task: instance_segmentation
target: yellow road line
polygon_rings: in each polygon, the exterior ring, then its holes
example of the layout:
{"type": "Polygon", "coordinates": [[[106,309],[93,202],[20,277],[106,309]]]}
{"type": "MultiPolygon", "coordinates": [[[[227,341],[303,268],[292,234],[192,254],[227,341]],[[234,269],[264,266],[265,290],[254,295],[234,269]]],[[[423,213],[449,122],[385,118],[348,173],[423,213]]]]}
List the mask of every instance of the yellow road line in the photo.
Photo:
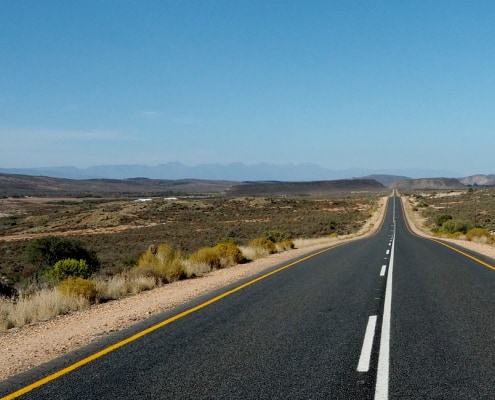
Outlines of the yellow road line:
{"type": "Polygon", "coordinates": [[[279,268],[256,278],[219,295],[207,301],[189,309],[135,334],[132,336],[106,348],[50,375],[12,393],[4,397],[0,398],[0,400],[9,400],[14,399],[65,375],[109,353],[141,338],[150,333],[156,330],[208,306],[239,291],[264,279],[318,255],[349,243],[349,242],[338,244],[311,254],[279,268]]]}
{"type": "Polygon", "coordinates": [[[493,266],[488,263],[481,260],[474,256],[470,255],[470,254],[458,249],[443,242],[439,240],[431,238],[428,239],[446,247],[470,259],[494,271],[495,271],[495,266],[493,266]]]}

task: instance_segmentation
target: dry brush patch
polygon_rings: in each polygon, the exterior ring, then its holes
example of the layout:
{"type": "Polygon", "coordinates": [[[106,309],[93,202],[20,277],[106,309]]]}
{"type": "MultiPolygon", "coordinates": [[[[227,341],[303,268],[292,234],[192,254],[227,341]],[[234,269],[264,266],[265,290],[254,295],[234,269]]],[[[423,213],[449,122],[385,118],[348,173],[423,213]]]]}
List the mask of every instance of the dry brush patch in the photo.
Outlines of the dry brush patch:
{"type": "Polygon", "coordinates": [[[29,296],[20,298],[15,301],[0,299],[0,331],[4,331],[11,328],[18,327],[22,327],[28,324],[35,323],[48,320],[59,315],[62,315],[70,312],[87,308],[90,304],[89,300],[81,296],[75,296],[69,295],[56,288],[52,289],[44,289],[36,292],[29,296]]]}
{"type": "MultiPolygon", "coordinates": [[[[412,230],[418,235],[426,237],[433,237],[434,235],[431,229],[433,225],[432,221],[425,217],[421,209],[417,207],[418,200],[416,196],[411,196],[405,195],[401,198],[403,203],[406,217],[412,230]]],[[[483,239],[471,238],[471,241],[466,240],[465,235],[459,235],[456,237],[441,237],[442,240],[456,245],[489,257],[495,260],[495,247],[491,239],[483,239]]],[[[484,228],[482,232],[487,232],[484,228]]]]}
{"type": "MultiPolygon", "coordinates": [[[[162,244],[156,247],[151,245],[140,257],[137,265],[129,270],[107,278],[99,277],[88,279],[77,276],[69,276],[61,281],[57,280],[58,284],[55,288],[38,290],[13,301],[3,301],[0,310],[0,332],[5,331],[13,327],[20,327],[33,322],[37,322],[76,310],[81,309],[93,304],[119,299],[183,279],[202,276],[214,270],[236,266],[256,258],[248,258],[234,242],[222,241],[215,246],[202,248],[185,258],[181,251],[168,244],[162,244]],[[45,306],[51,301],[48,308],[45,306]]],[[[253,254],[258,250],[263,250],[263,256],[285,251],[294,247],[291,241],[286,240],[276,243],[264,238],[258,238],[244,248],[247,255],[253,254]]],[[[56,262],[55,267],[60,263],[56,262]]]]}
{"type": "MultiPolygon", "coordinates": [[[[237,265],[250,260],[254,260],[294,248],[294,241],[290,239],[292,232],[275,229],[270,225],[271,230],[265,230],[264,236],[251,239],[247,245],[239,246],[230,238],[221,240],[214,246],[206,246],[198,249],[188,256],[183,254],[182,249],[167,243],[149,246],[138,258],[136,264],[132,267],[105,275],[101,273],[90,279],[80,274],[62,276],[68,278],[60,283],[56,291],[72,298],[79,298],[82,304],[103,302],[120,298],[185,278],[201,276],[213,270],[237,265]]],[[[274,205],[276,209],[280,209],[280,203],[275,199],[243,199],[229,200],[230,204],[245,204],[249,204],[255,209],[266,211],[266,204],[274,205]]],[[[369,202],[370,207],[365,207],[360,203],[351,203],[333,199],[331,203],[348,204],[352,204],[354,213],[365,212],[364,218],[372,215],[372,211],[376,211],[377,203],[369,202]]],[[[203,200],[199,202],[193,202],[192,207],[206,213],[215,211],[211,204],[203,200]]],[[[54,265],[69,265],[67,271],[78,270],[82,263],[75,260],[61,260],[54,265]]],[[[6,329],[11,326],[12,317],[4,308],[1,325],[6,329]]],[[[288,206],[287,201],[282,202],[284,208],[299,212],[294,207],[302,200],[290,200],[288,206]]],[[[323,205],[323,213],[329,213],[329,202],[319,199],[316,204],[323,205]]],[[[328,230],[332,232],[327,238],[338,238],[333,226],[329,226],[328,230]]],[[[191,203],[178,202],[181,209],[187,204],[190,209],[191,203]]],[[[37,320],[34,312],[32,317],[26,317],[25,321],[37,320]]],[[[61,307],[59,313],[65,313],[65,309],[61,307]]],[[[303,204],[307,206],[308,202],[303,200],[303,204]]],[[[298,243],[302,246],[302,242],[300,238],[298,243]]],[[[218,218],[218,210],[214,215],[218,218]]]]}
{"type": "Polygon", "coordinates": [[[452,191],[436,193],[418,193],[408,196],[408,204],[414,213],[421,219],[424,230],[439,237],[487,243],[493,243],[495,231],[495,188],[471,189],[473,188],[462,191],[452,191]]]}
{"type": "Polygon", "coordinates": [[[169,243],[189,254],[203,247],[214,246],[220,238],[230,240],[243,247],[253,238],[262,236],[267,231],[276,230],[287,232],[291,238],[313,238],[333,234],[343,235],[357,231],[368,217],[369,210],[376,204],[377,195],[363,194],[364,195],[332,196],[324,199],[307,197],[275,198],[242,197],[238,198],[187,198],[169,201],[162,198],[143,203],[135,203],[131,200],[97,199],[68,200],[40,202],[6,199],[0,199],[0,212],[11,217],[0,217],[0,274],[13,281],[25,280],[32,276],[34,267],[26,262],[24,255],[27,247],[33,240],[30,235],[63,235],[80,240],[86,247],[95,251],[102,263],[102,273],[114,275],[136,264],[140,255],[151,245],[169,243]]]}

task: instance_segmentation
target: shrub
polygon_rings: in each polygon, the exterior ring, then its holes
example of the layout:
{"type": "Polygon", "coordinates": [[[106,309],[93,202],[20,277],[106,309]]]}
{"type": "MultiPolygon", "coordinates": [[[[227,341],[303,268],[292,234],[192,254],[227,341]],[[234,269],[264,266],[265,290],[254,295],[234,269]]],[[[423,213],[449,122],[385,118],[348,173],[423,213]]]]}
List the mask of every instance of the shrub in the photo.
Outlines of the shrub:
{"type": "Polygon", "coordinates": [[[181,252],[174,249],[174,247],[168,244],[160,244],[156,249],[156,251],[152,249],[148,249],[153,252],[154,252],[157,262],[161,264],[166,264],[170,262],[172,262],[181,256],[181,252]]]}
{"type": "Polygon", "coordinates": [[[220,260],[221,267],[227,267],[245,262],[245,259],[241,251],[238,246],[234,243],[229,241],[225,241],[217,244],[214,249],[217,253],[220,260]]]}
{"type": "Polygon", "coordinates": [[[248,247],[257,248],[261,249],[267,252],[267,254],[273,254],[277,252],[277,250],[276,246],[274,242],[266,238],[262,237],[263,238],[257,238],[253,239],[249,242],[248,247]]]}
{"type": "Polygon", "coordinates": [[[436,225],[439,227],[443,227],[442,226],[446,221],[451,220],[454,218],[450,215],[448,214],[444,214],[437,217],[436,221],[436,225]]]}
{"type": "Polygon", "coordinates": [[[145,291],[150,290],[156,287],[156,280],[150,277],[149,277],[140,276],[133,279],[128,279],[128,285],[127,283],[128,293],[132,294],[136,294],[145,291]]]}
{"type": "Polygon", "coordinates": [[[162,283],[171,282],[185,278],[185,269],[180,250],[176,251],[173,247],[167,244],[160,244],[157,248],[151,247],[139,258],[138,265],[130,271],[135,275],[153,276],[162,283]]]}
{"type": "Polygon", "coordinates": [[[57,261],[71,258],[79,260],[85,260],[91,267],[96,269],[99,265],[99,261],[95,253],[84,248],[81,243],[75,240],[53,236],[36,239],[27,249],[27,257],[28,261],[42,269],[52,267],[57,261]]]}
{"type": "Polygon", "coordinates": [[[189,262],[193,264],[203,264],[208,265],[212,269],[216,269],[222,266],[219,252],[216,248],[210,247],[206,247],[198,250],[192,254],[189,258],[189,262]]]}
{"type": "Polygon", "coordinates": [[[456,223],[455,220],[451,219],[444,221],[442,225],[442,229],[441,230],[447,233],[451,233],[451,234],[455,232],[456,223]]]}
{"type": "Polygon", "coordinates": [[[204,247],[191,254],[188,260],[188,268],[189,270],[188,275],[198,275],[194,272],[197,271],[200,275],[210,270],[228,267],[234,265],[236,265],[245,261],[245,259],[241,251],[237,245],[230,241],[223,241],[212,247],[204,247]]]}
{"type": "Polygon", "coordinates": [[[97,298],[101,301],[106,301],[115,299],[119,299],[130,294],[135,294],[155,288],[157,283],[155,277],[151,276],[146,276],[137,274],[128,276],[123,274],[119,274],[109,278],[108,280],[99,279],[95,281],[97,292],[97,298]]]}
{"type": "Polygon", "coordinates": [[[470,229],[474,228],[473,224],[470,222],[456,221],[455,228],[455,232],[460,232],[464,234],[466,234],[470,229]]]}
{"type": "Polygon", "coordinates": [[[85,260],[68,259],[64,259],[56,262],[52,269],[50,270],[48,275],[56,281],[60,281],[70,277],[77,277],[81,278],[86,279],[90,277],[94,271],[88,264],[85,260]]]}
{"type": "MultiPolygon", "coordinates": [[[[129,293],[128,286],[128,280],[125,275],[119,274],[108,278],[108,279],[97,278],[95,281],[97,292],[97,296],[99,300],[103,302],[115,299],[119,299],[123,297],[129,293]]],[[[154,278],[152,278],[154,282],[154,278]]]]}
{"type": "Polygon", "coordinates": [[[280,230],[271,230],[273,231],[266,232],[264,236],[267,239],[275,243],[282,242],[291,239],[291,235],[288,233],[284,232],[280,230]]]}
{"type": "Polygon", "coordinates": [[[78,277],[74,278],[70,277],[58,284],[58,288],[61,293],[65,295],[85,298],[94,303],[97,293],[97,288],[95,282],[90,280],[85,279],[78,277]]]}
{"type": "Polygon", "coordinates": [[[451,234],[457,233],[461,233],[464,234],[469,230],[473,228],[472,224],[469,222],[458,221],[454,219],[449,219],[444,222],[443,221],[442,227],[439,231],[439,232],[443,232],[451,234]]]}
{"type": "Polygon", "coordinates": [[[188,259],[184,261],[185,267],[185,271],[186,277],[190,278],[203,276],[205,274],[211,271],[212,270],[210,266],[210,265],[203,263],[198,263],[192,262],[188,259]]]}
{"type": "Polygon", "coordinates": [[[43,289],[30,296],[24,296],[20,298],[15,302],[9,302],[0,300],[0,331],[15,327],[20,327],[33,322],[44,321],[59,315],[72,311],[83,309],[89,307],[89,302],[86,298],[75,296],[68,296],[56,289],[43,289]]]}
{"type": "Polygon", "coordinates": [[[295,247],[294,243],[290,240],[285,240],[275,243],[276,247],[278,251],[284,251],[292,249],[295,247]]]}
{"type": "Polygon", "coordinates": [[[255,248],[247,246],[241,246],[240,248],[243,255],[245,259],[251,261],[256,260],[260,258],[266,257],[269,253],[265,250],[260,248],[255,248]]]}
{"type": "Polygon", "coordinates": [[[471,241],[485,243],[493,243],[494,240],[492,236],[489,231],[483,228],[474,228],[469,230],[466,234],[466,240],[471,241]]]}
{"type": "Polygon", "coordinates": [[[4,332],[9,329],[13,327],[14,327],[14,325],[11,319],[9,318],[12,313],[13,308],[15,307],[15,303],[4,298],[0,297],[0,332],[4,332]]]}

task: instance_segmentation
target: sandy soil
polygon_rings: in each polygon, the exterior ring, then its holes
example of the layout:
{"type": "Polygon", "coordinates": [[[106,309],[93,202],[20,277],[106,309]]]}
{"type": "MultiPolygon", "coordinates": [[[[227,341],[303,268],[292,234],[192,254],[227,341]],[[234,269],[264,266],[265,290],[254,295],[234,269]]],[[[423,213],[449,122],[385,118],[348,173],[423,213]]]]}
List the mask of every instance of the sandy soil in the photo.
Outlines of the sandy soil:
{"type": "MultiPolygon", "coordinates": [[[[0,354],[0,379],[5,379],[54,359],[80,347],[89,344],[110,333],[130,326],[153,315],[250,276],[255,275],[275,265],[334,244],[342,243],[372,234],[378,229],[383,218],[386,198],[383,198],[379,210],[373,215],[359,234],[352,237],[329,239],[321,243],[277,254],[242,265],[212,272],[201,278],[176,282],[153,290],[120,300],[94,306],[89,309],[58,317],[49,321],[30,325],[23,328],[12,329],[5,333],[0,334],[1,349],[0,354]]],[[[491,246],[469,243],[481,249],[476,251],[483,252],[495,249],[491,246]]],[[[419,218],[409,209],[408,216],[420,223],[419,218]]],[[[418,234],[425,234],[412,224],[418,234]]]]}

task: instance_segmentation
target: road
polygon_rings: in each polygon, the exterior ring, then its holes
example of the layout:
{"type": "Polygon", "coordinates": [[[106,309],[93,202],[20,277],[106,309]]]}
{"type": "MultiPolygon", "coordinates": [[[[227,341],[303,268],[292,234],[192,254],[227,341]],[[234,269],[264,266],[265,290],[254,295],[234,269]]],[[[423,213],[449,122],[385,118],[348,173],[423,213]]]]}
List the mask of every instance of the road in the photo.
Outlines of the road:
{"type": "Polygon", "coordinates": [[[382,228],[372,237],[329,249],[296,262],[274,267],[272,273],[238,287],[233,286],[157,317],[62,359],[0,384],[0,397],[28,399],[468,399],[495,399],[495,271],[490,268],[494,260],[486,260],[483,264],[439,243],[415,236],[407,229],[398,198],[391,198],[382,228]]]}

